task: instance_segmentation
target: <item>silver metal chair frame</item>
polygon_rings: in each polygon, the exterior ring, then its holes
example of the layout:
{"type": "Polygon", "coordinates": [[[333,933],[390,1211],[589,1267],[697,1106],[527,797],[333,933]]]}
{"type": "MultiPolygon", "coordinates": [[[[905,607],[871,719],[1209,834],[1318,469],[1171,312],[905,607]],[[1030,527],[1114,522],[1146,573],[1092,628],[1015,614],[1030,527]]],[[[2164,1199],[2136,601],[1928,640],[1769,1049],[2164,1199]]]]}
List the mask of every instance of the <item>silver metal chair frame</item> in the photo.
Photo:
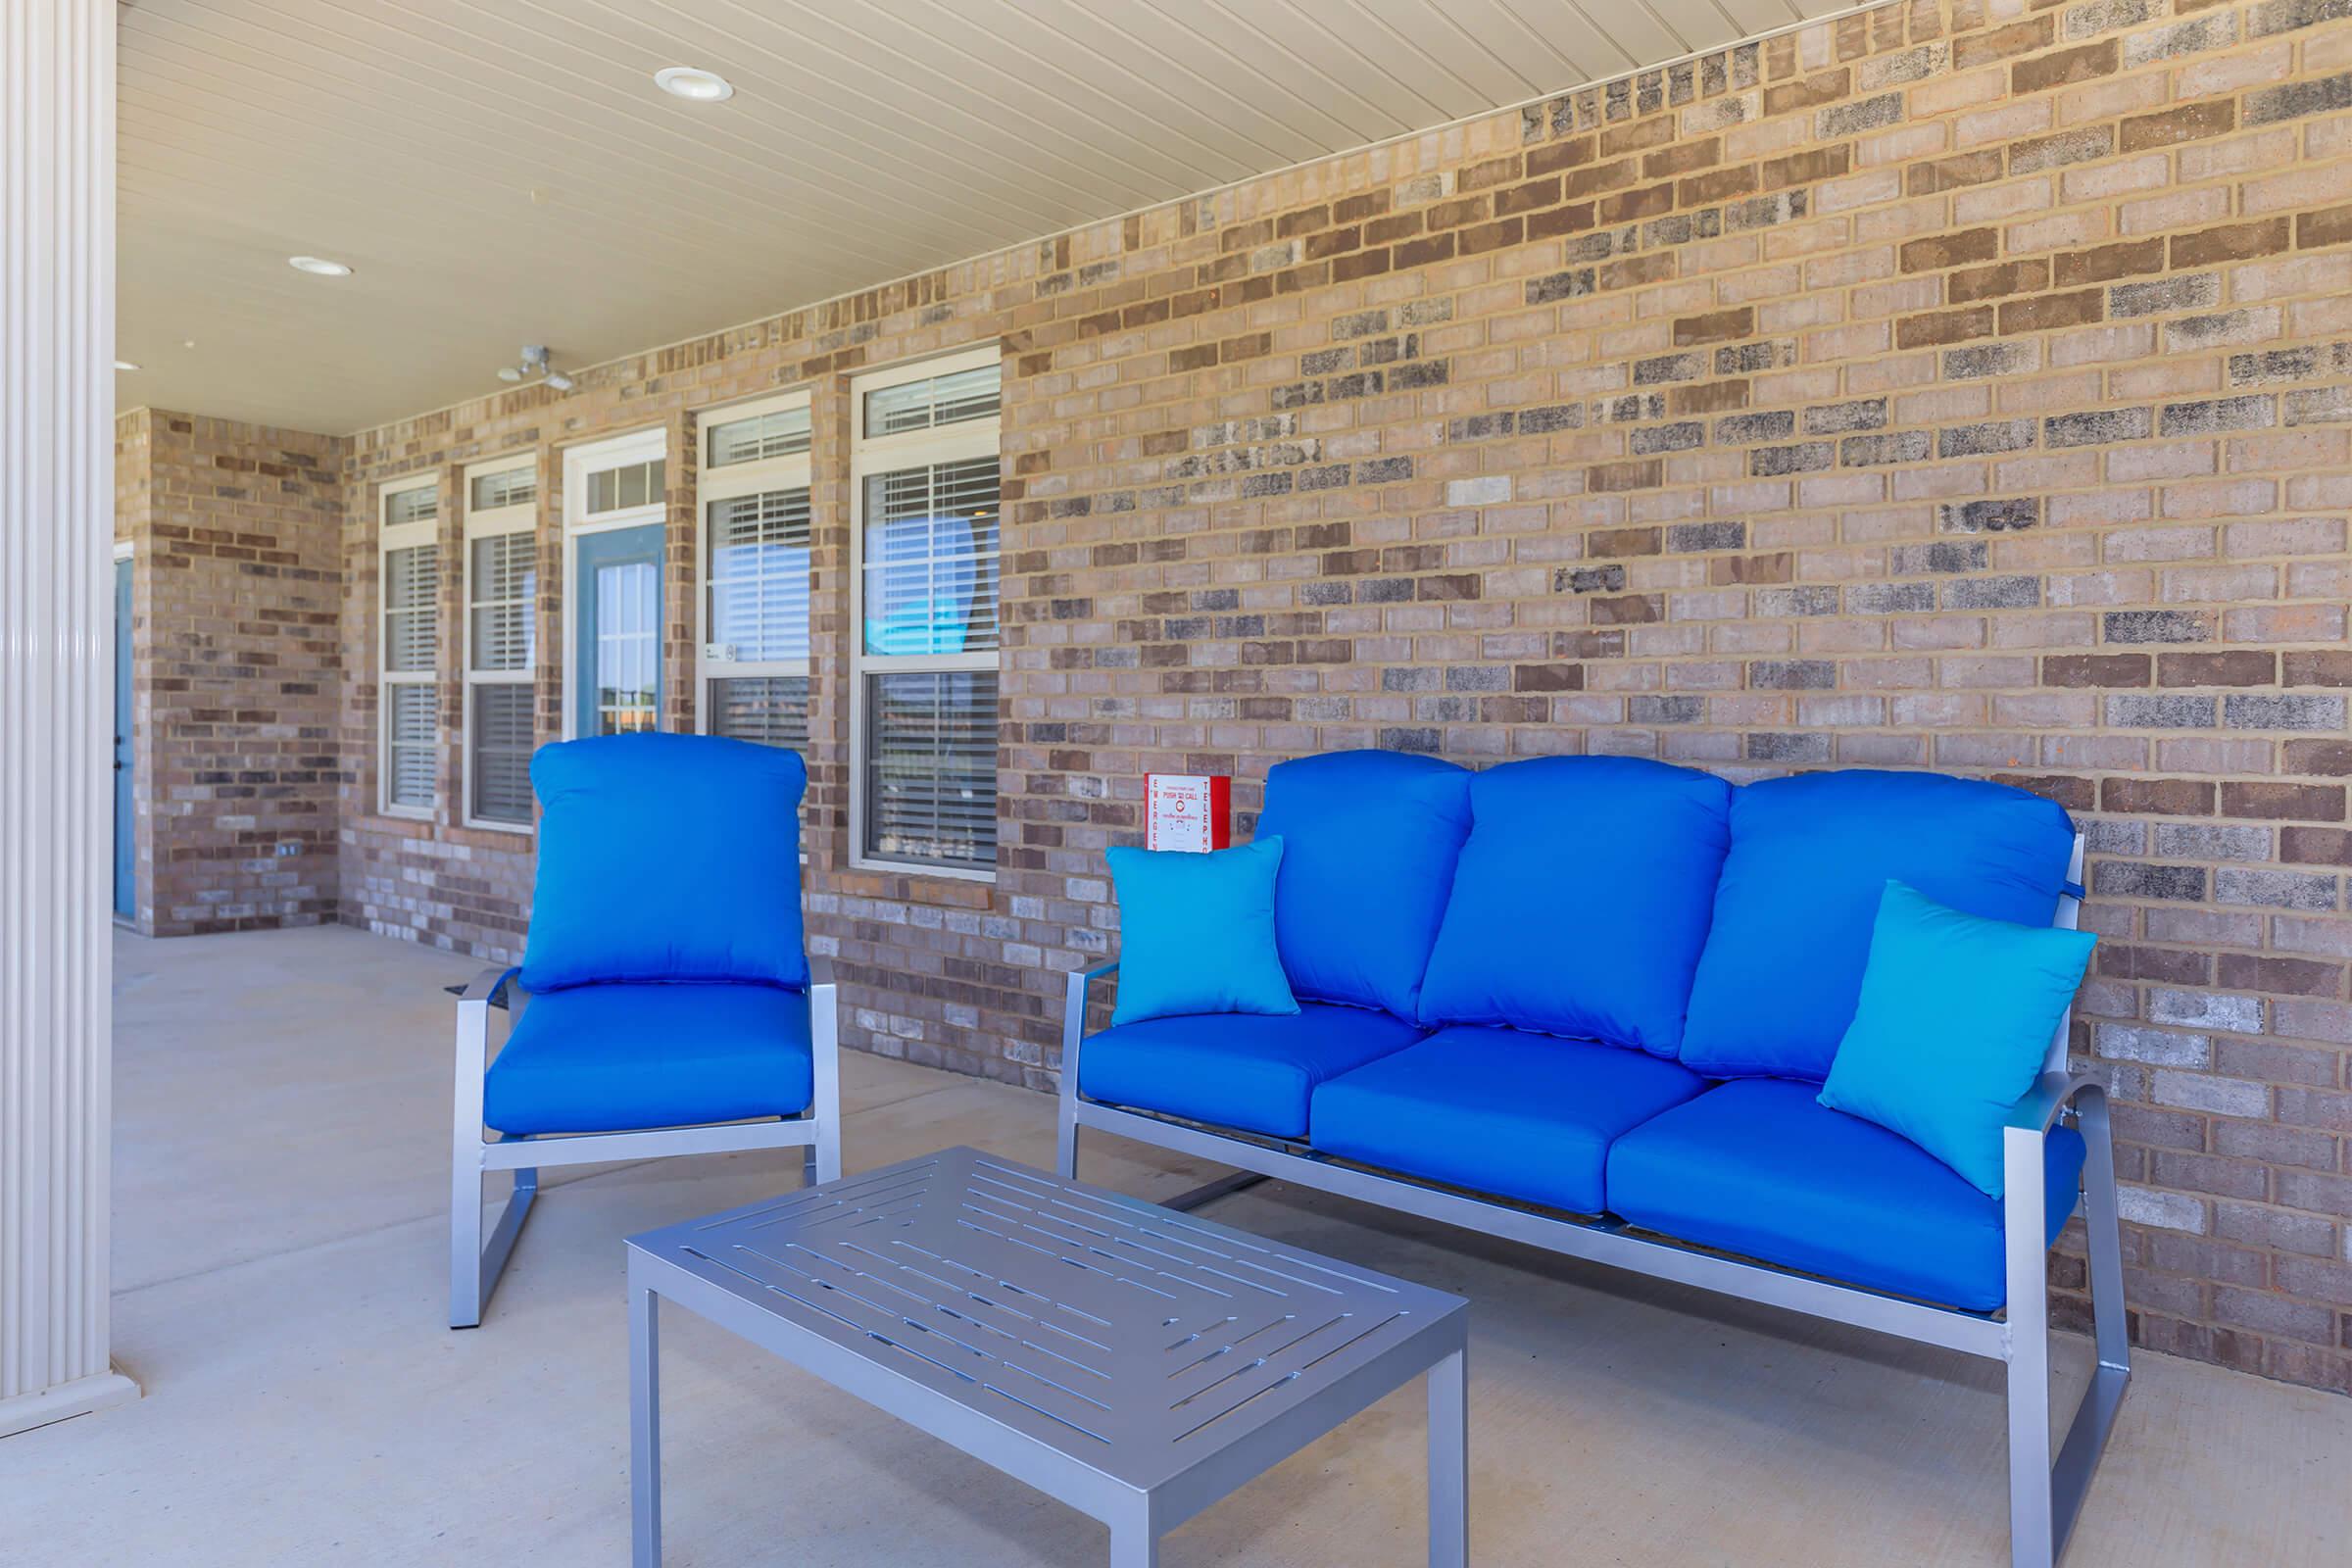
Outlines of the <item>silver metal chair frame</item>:
{"type": "Polygon", "coordinates": [[[808,1109],[794,1117],[614,1133],[486,1137],[483,1119],[484,1076],[490,1060],[489,1016],[493,1006],[518,1013],[509,997],[527,1006],[528,996],[513,986],[516,969],[486,968],[462,992],[457,1006],[451,1180],[451,1249],[450,1326],[454,1329],[477,1327],[536,1199],[540,1167],[794,1147],[805,1147],[804,1177],[808,1184],[838,1179],[842,1172],[837,993],[829,957],[810,956],[809,1000],[813,1092],[808,1109]],[[513,1172],[513,1189],[485,1242],[483,1232],[484,1177],[496,1169],[513,1172]]]}
{"type": "MultiPolygon", "coordinates": [[[[1341,1162],[1299,1144],[1261,1141],[1086,1100],[1077,1091],[1090,987],[1118,968],[1115,960],[1068,975],[1059,1090],[1057,1172],[1076,1180],[1079,1129],[1096,1128],[1243,1171],[1166,1204],[1184,1208],[1267,1178],[1278,1179],[1524,1243],[1550,1251],[2003,1362],[2006,1374],[2012,1568],[2053,1568],[2072,1531],[2131,1377],[2113,1148],[2107,1094],[2097,1080],[2068,1071],[2069,1017],[2055,1030],[2038,1083],[2013,1110],[2004,1135],[2007,1309],[1978,1312],[1942,1306],[1708,1251],[1606,1218],[1572,1219],[1341,1162]],[[2060,1446],[2051,1452],[2044,1136],[2064,1117],[2078,1127],[2088,1148],[2080,1205],[2085,1221],[2097,1365],[2060,1446]]],[[[2080,901],[2069,895],[2059,901],[2054,926],[2076,929],[2080,901]]],[[[2079,834],[2070,860],[2069,880],[2081,884],[2084,850],[2079,834]]]]}

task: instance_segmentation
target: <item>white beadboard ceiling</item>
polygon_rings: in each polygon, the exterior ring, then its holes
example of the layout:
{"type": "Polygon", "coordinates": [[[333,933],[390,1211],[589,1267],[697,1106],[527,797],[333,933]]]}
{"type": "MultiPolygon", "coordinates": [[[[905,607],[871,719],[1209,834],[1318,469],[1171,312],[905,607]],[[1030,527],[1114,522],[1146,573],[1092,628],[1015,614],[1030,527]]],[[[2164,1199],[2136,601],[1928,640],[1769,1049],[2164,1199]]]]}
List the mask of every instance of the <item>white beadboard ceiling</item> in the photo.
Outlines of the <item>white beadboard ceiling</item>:
{"type": "Polygon", "coordinates": [[[119,401],[342,434],[488,392],[523,342],[544,342],[575,368],[1335,152],[1440,124],[1844,9],[1844,0],[125,0],[121,9],[120,353],[143,368],[118,376],[119,401]],[[652,72],[682,63],[720,71],[737,90],[723,105],[690,105],[654,88],[652,72]],[[312,278],[285,265],[297,253],[349,262],[351,278],[312,278]]]}

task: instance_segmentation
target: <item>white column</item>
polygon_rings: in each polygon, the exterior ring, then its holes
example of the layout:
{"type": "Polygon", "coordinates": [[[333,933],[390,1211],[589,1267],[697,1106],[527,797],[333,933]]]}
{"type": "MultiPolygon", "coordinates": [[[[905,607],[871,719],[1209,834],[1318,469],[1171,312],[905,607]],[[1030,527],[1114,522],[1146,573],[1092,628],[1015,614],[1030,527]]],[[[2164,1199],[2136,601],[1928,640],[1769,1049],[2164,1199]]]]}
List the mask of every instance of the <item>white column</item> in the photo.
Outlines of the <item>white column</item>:
{"type": "Polygon", "coordinates": [[[8,0],[0,8],[0,1436],[136,1396],[135,1386],[112,1370],[109,1357],[110,871],[111,595],[116,0],[8,0]]]}

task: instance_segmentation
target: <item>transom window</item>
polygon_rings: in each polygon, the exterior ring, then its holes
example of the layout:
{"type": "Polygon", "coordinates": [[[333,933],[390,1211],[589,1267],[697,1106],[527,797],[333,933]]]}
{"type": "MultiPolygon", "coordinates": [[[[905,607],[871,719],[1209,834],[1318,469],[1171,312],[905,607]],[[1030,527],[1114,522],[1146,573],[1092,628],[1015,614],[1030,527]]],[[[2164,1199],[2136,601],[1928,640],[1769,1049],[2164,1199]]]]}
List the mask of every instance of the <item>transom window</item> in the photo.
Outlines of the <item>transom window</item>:
{"type": "Polygon", "coordinates": [[[586,478],[585,514],[592,516],[662,503],[664,499],[665,461],[657,457],[587,471],[586,478]]]}
{"type": "Polygon", "coordinates": [[[811,550],[809,445],[810,417],[808,393],[798,393],[765,403],[712,413],[703,420],[704,469],[700,486],[703,579],[700,719],[704,732],[806,751],[809,737],[811,550]]]}
{"type": "Polygon", "coordinates": [[[781,406],[760,413],[716,416],[709,430],[704,466],[706,471],[809,452],[811,440],[811,417],[807,394],[799,394],[781,406]]]}
{"type": "Polygon", "coordinates": [[[388,813],[430,818],[438,803],[438,736],[436,691],[439,622],[438,490],[430,478],[386,488],[379,494],[379,704],[380,708],[379,805],[388,813]]]}
{"type": "Polygon", "coordinates": [[[535,738],[535,667],[538,580],[536,462],[469,471],[467,487],[465,760],[466,819],[474,826],[528,829],[534,819],[529,764],[535,738]]]}
{"type": "Polygon", "coordinates": [[[862,376],[854,381],[852,489],[859,626],[854,643],[853,832],[858,863],[930,869],[952,875],[991,876],[996,863],[1001,430],[1001,351],[994,345],[948,360],[862,376]]]}

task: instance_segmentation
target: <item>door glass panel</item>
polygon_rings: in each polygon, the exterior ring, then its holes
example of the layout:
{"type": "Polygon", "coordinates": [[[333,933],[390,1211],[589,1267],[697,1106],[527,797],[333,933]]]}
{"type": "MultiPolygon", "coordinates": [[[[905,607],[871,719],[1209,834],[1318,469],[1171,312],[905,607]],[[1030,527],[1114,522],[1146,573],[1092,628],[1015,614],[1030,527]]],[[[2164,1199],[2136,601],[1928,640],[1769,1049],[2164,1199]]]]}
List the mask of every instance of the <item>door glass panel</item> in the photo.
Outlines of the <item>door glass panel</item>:
{"type": "Polygon", "coordinates": [[[575,577],[582,601],[574,652],[575,730],[581,736],[619,734],[660,728],[662,526],[659,523],[582,537],[578,542],[575,577]]]}

